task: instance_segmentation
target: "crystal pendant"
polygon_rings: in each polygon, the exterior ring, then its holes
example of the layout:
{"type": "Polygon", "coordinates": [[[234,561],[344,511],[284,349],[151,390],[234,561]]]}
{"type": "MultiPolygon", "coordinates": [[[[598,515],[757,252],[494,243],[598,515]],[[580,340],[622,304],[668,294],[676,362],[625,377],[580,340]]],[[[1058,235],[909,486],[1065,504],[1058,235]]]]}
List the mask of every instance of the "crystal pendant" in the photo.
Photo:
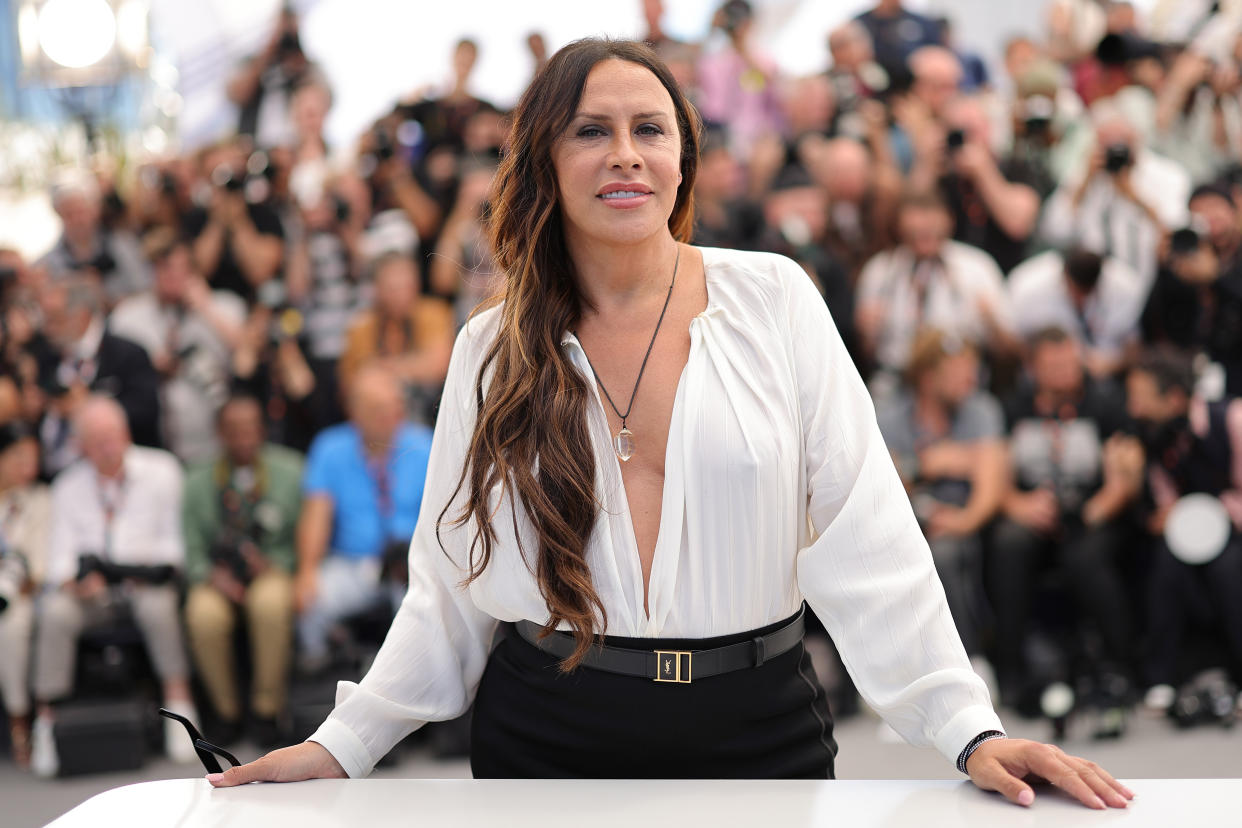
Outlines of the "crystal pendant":
{"type": "Polygon", "coordinates": [[[634,452],[634,442],[632,432],[627,428],[623,427],[618,433],[614,440],[614,447],[617,454],[622,462],[628,461],[632,456],[634,452]]]}

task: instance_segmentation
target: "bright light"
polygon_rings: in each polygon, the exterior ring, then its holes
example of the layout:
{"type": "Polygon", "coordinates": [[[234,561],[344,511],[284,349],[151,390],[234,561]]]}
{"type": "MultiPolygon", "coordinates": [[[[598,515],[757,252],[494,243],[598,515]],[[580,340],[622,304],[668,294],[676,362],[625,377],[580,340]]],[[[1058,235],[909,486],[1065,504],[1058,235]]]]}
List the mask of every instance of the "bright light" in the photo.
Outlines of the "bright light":
{"type": "Polygon", "coordinates": [[[148,46],[147,15],[147,4],[141,0],[127,0],[119,6],[116,16],[117,42],[120,49],[128,56],[139,59],[145,58],[148,46]]]}
{"type": "Polygon", "coordinates": [[[20,46],[23,62],[33,62],[37,56],[39,48],[39,23],[38,14],[33,4],[28,4],[22,6],[18,16],[18,26],[20,46]]]}
{"type": "Polygon", "coordinates": [[[106,0],[48,0],[38,14],[38,41],[49,59],[64,67],[74,69],[85,68],[103,59],[115,45],[117,32],[116,19],[106,0]]]}

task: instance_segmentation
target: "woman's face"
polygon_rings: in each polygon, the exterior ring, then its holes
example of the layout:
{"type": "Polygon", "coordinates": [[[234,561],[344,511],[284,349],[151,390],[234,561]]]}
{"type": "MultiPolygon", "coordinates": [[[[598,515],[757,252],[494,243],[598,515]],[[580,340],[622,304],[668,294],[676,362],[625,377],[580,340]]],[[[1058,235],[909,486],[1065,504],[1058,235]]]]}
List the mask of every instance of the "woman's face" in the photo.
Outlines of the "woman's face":
{"type": "Polygon", "coordinates": [[[577,110],[553,148],[552,159],[558,182],[558,193],[567,241],[572,248],[575,243],[635,244],[665,230],[675,204],[680,181],[681,141],[671,96],[654,74],[639,64],[610,58],[597,64],[589,74],[577,110]]]}

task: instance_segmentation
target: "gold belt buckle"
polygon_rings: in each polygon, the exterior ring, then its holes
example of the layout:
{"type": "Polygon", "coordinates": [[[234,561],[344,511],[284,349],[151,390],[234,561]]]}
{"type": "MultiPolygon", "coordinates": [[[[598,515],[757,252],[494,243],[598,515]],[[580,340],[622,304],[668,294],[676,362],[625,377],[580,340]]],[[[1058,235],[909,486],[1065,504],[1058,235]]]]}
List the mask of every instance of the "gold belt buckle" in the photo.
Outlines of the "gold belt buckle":
{"type": "Polygon", "coordinates": [[[657,674],[654,681],[658,683],[691,683],[692,663],[692,653],[688,651],[655,651],[657,658],[657,674]]]}

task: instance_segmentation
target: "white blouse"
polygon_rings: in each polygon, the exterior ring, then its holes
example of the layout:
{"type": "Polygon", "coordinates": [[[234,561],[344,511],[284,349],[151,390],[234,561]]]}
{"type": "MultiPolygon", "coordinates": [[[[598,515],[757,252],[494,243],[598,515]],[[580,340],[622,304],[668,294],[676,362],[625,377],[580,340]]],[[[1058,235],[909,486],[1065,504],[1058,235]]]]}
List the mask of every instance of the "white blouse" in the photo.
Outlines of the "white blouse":
{"type": "MultiPolygon", "coordinates": [[[[796,262],[771,254],[704,248],[708,307],[690,322],[691,350],[676,392],[668,437],[661,519],[650,577],[648,617],[644,611],[643,579],[626,497],[602,403],[589,406],[601,510],[586,554],[594,583],[608,613],[608,634],[629,637],[710,637],[751,630],[791,616],[805,599],[826,627],[862,695],[909,743],[934,746],[952,762],[977,733],[1002,729],[983,682],[973,673],[955,629],[927,546],[876,424],[872,403],[820,295],[796,262]]],[[[456,341],[433,442],[422,509],[410,550],[410,587],[376,660],[360,683],[341,682],[334,711],[311,738],[329,750],[351,777],[363,776],[402,738],[425,722],[452,719],[468,709],[482,674],[497,620],[546,622],[548,614],[529,563],[518,552],[510,503],[495,515],[498,542],[487,570],[466,589],[460,588],[474,526],[447,527],[465,495],[450,508],[437,543],[436,522],[458,479],[474,424],[474,379],[498,323],[498,308],[471,319],[456,341]]],[[[588,383],[595,387],[586,355],[572,333],[561,342],[588,383]]],[[[521,508],[515,521],[529,555],[535,547],[533,528],[521,508]]]]}

